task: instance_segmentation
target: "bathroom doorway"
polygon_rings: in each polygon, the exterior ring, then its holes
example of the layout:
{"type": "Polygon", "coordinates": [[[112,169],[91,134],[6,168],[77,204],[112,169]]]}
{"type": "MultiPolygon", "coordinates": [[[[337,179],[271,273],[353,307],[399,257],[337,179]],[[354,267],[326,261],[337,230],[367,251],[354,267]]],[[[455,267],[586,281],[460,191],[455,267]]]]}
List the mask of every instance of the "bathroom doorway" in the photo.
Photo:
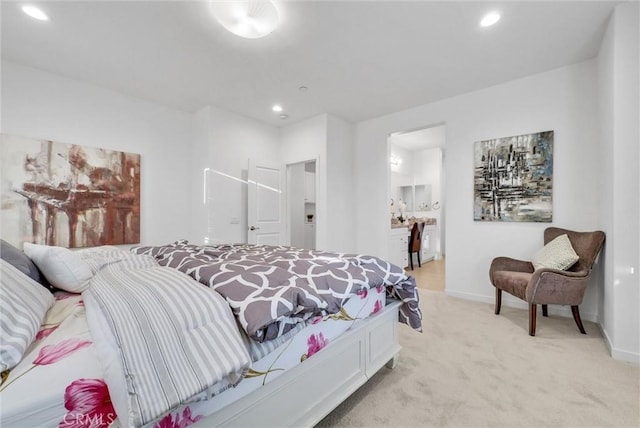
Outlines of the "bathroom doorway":
{"type": "Polygon", "coordinates": [[[316,226],[317,222],[316,205],[316,188],[317,184],[316,165],[316,159],[286,165],[287,189],[287,234],[289,238],[290,245],[294,247],[306,249],[316,249],[316,226]]]}
{"type": "Polygon", "coordinates": [[[399,220],[410,228],[414,222],[424,223],[424,228],[420,256],[422,267],[418,268],[417,254],[413,253],[414,271],[409,270],[408,273],[416,276],[419,286],[432,289],[444,290],[444,282],[445,228],[444,161],[446,130],[444,123],[432,126],[393,133],[389,137],[389,189],[392,223],[397,228],[399,220]],[[421,281],[422,274],[429,275],[429,280],[421,281]]]}

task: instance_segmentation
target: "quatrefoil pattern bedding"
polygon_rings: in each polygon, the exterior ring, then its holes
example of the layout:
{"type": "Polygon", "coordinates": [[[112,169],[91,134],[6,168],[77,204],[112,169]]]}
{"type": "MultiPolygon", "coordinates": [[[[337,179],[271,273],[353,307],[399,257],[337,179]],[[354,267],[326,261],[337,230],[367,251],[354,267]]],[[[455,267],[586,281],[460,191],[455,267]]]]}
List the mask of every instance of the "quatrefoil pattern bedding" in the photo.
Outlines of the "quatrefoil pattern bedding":
{"type": "Polygon", "coordinates": [[[251,338],[259,342],[271,340],[280,336],[296,326],[314,316],[337,313],[345,302],[360,291],[380,286],[386,287],[387,295],[401,300],[400,321],[421,332],[421,313],[419,308],[415,279],[406,275],[403,269],[377,257],[371,256],[299,249],[289,247],[239,244],[235,245],[207,246],[192,245],[185,241],[178,241],[164,246],[132,248],[133,253],[153,256],[161,265],[178,269],[223,295],[231,307],[240,324],[251,338]]]}

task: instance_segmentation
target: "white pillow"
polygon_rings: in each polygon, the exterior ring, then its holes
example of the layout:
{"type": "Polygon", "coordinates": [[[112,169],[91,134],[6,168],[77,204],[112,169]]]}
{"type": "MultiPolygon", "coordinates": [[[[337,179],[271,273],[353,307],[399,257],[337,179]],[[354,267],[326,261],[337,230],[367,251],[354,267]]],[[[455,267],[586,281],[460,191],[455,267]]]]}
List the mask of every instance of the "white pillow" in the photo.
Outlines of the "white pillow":
{"type": "Polygon", "coordinates": [[[89,281],[93,275],[89,266],[79,256],[68,249],[63,247],[39,245],[28,243],[24,243],[24,251],[33,261],[51,284],[56,287],[63,290],[74,293],[79,293],[85,290],[89,285],[89,281]]]}
{"type": "Polygon", "coordinates": [[[566,233],[557,237],[545,245],[541,250],[537,252],[532,261],[532,263],[535,269],[548,268],[563,270],[567,270],[579,260],[579,257],[574,250],[566,233]]]}
{"type": "Polygon", "coordinates": [[[10,370],[20,362],[26,350],[34,340],[48,309],[54,304],[54,297],[47,289],[4,260],[0,260],[0,294],[3,308],[0,312],[0,371],[10,370]]]}

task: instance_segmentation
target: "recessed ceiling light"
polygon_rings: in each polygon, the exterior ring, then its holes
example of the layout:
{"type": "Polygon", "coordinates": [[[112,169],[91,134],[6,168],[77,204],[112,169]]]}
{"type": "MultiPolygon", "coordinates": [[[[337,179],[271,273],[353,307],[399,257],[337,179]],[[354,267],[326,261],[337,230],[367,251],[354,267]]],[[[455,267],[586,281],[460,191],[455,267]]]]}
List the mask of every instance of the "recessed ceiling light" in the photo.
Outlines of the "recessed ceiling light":
{"type": "Polygon", "coordinates": [[[31,17],[38,20],[45,21],[49,20],[49,17],[40,9],[34,6],[27,5],[22,7],[23,12],[30,16],[31,17]]]}
{"type": "Polygon", "coordinates": [[[279,105],[278,106],[277,104],[272,106],[272,111],[275,112],[281,112],[283,111],[283,107],[279,105]]]}
{"type": "Polygon", "coordinates": [[[306,86],[301,86],[298,88],[300,92],[304,92],[308,91],[308,87],[306,86]]]}
{"type": "Polygon", "coordinates": [[[283,114],[279,115],[279,118],[285,120],[283,119],[288,119],[289,116],[286,114],[283,114]]]}
{"type": "Polygon", "coordinates": [[[501,17],[500,13],[494,11],[489,13],[484,16],[480,22],[481,27],[488,27],[493,25],[499,21],[501,17]]]}

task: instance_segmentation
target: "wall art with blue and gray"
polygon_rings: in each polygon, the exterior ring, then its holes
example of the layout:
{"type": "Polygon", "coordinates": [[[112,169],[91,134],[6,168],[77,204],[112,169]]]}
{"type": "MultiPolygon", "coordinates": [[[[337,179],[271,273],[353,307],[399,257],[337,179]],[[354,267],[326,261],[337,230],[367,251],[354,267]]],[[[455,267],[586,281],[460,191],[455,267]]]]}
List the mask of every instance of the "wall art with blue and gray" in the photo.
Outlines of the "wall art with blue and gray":
{"type": "Polygon", "coordinates": [[[475,170],[474,177],[474,221],[552,222],[553,158],[553,149],[554,131],[546,131],[535,133],[475,142],[474,161],[475,170]]]}

